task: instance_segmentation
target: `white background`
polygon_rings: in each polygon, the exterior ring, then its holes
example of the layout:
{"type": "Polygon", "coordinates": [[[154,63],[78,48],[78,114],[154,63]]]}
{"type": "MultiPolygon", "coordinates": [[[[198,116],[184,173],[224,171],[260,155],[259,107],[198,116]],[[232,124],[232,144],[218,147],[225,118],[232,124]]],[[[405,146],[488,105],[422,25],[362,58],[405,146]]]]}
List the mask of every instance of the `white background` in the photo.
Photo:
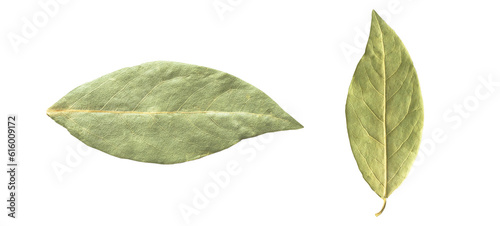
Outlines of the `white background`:
{"type": "MultiPolygon", "coordinates": [[[[481,81],[490,78],[500,83],[500,22],[499,5],[489,1],[412,1],[408,0],[356,1],[256,1],[236,0],[118,1],[74,0],[58,3],[59,9],[45,21],[40,1],[4,1],[0,3],[0,36],[1,114],[4,122],[8,113],[19,114],[19,186],[18,219],[6,218],[6,201],[0,201],[0,225],[183,225],[187,222],[178,208],[183,205],[192,206],[196,191],[215,184],[209,174],[225,170],[227,164],[237,163],[239,172],[232,176],[228,185],[218,191],[197,214],[188,217],[191,225],[418,225],[464,224],[498,225],[500,208],[500,149],[498,145],[500,120],[500,85],[488,90],[481,81]],[[45,114],[46,109],[75,87],[118,69],[156,60],[170,60],[206,66],[230,73],[263,90],[303,125],[305,129],[275,133],[271,136],[249,139],[219,153],[194,161],[173,165],[150,164],[120,159],[86,147],[45,114]],[[412,58],[418,73],[425,105],[425,121],[422,145],[411,173],[399,188],[389,197],[385,212],[378,218],[373,215],[382,207],[382,201],[363,180],[350,149],[345,122],[344,107],[348,88],[356,65],[364,50],[364,30],[370,22],[372,9],[376,9],[402,39],[412,58]],[[18,45],[10,43],[9,37],[22,34],[23,25],[38,17],[37,32],[18,45]],[[219,2],[232,10],[218,14],[213,4],[219,2]],[[69,170],[57,175],[54,166],[67,166],[69,170]]],[[[0,174],[0,200],[7,199],[7,175],[3,170],[0,174]]],[[[5,146],[0,157],[2,165],[8,160],[5,146]]],[[[1,142],[6,142],[6,129],[2,129],[1,142]]]]}

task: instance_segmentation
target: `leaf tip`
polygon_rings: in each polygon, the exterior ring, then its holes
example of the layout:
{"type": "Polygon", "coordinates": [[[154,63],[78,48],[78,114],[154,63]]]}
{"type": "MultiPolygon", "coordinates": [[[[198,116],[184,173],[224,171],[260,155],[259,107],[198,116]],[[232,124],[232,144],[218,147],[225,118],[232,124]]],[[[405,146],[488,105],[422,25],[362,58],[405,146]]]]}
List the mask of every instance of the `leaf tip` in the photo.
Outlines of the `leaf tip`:
{"type": "Polygon", "coordinates": [[[56,113],[58,113],[60,112],[54,109],[52,108],[54,107],[51,107],[47,109],[46,112],[47,116],[48,116],[53,119],[54,119],[56,113]]]}
{"type": "Polygon", "coordinates": [[[297,121],[296,120],[297,129],[301,129],[305,127],[300,123],[297,121]]]}
{"type": "Polygon", "coordinates": [[[291,116],[289,121],[290,123],[290,129],[300,129],[304,128],[304,126],[296,120],[293,118],[291,116]]]}
{"type": "Polygon", "coordinates": [[[372,21],[377,20],[377,21],[381,19],[381,18],[378,13],[374,10],[372,10],[372,21]]]}
{"type": "Polygon", "coordinates": [[[48,108],[46,111],[47,116],[51,117],[51,112],[52,114],[51,108],[48,108]]]}

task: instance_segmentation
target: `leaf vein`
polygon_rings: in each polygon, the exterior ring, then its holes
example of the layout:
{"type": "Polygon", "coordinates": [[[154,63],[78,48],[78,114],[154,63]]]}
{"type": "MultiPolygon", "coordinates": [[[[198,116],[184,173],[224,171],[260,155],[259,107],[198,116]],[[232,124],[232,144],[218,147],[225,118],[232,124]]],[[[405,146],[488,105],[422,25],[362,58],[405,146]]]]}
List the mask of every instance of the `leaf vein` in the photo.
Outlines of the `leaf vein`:
{"type": "Polygon", "coordinates": [[[359,117],[355,109],[352,105],[350,105],[353,110],[353,112],[354,112],[359,123],[363,129],[367,134],[367,135],[378,143],[384,146],[384,144],[372,136],[367,130],[359,118],[359,117]]]}
{"type": "Polygon", "coordinates": [[[378,178],[375,174],[373,170],[368,162],[366,158],[360,150],[359,151],[358,144],[357,145],[355,141],[354,141],[352,142],[355,144],[356,148],[355,148],[362,157],[368,167],[368,168],[376,180],[384,187],[386,186],[378,179],[378,178]]]}

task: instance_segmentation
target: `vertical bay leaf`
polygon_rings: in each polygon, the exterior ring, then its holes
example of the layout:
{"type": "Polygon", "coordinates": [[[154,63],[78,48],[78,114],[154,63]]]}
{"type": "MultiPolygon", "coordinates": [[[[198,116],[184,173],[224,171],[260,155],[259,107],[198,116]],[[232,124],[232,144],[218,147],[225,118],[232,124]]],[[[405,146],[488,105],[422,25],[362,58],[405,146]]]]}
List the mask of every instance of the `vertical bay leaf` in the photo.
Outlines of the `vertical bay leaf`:
{"type": "Polygon", "coordinates": [[[200,66],[174,62],[157,61],[118,70],[76,88],[62,98],[47,110],[48,116],[64,127],[74,136],[89,146],[114,156],[144,162],[171,164],[194,160],[228,148],[243,139],[270,132],[303,128],[304,127],[283,110],[269,97],[259,89],[227,73],[200,66]]]}
{"type": "Polygon", "coordinates": [[[417,155],[422,134],[424,110],[422,98],[417,74],[409,54],[399,37],[382,19],[377,13],[373,10],[370,33],[365,52],[357,66],[349,88],[346,106],[346,119],[351,148],[357,163],[358,167],[366,181],[375,193],[383,199],[384,203],[382,209],[375,216],[379,216],[385,208],[386,200],[391,194],[405,179],[417,155]]]}

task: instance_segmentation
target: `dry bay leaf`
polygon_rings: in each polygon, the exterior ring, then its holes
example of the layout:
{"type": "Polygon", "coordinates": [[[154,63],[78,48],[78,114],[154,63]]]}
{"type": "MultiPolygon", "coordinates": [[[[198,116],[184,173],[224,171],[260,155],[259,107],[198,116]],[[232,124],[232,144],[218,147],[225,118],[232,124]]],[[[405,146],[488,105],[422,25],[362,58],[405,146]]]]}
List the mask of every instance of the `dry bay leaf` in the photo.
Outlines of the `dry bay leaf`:
{"type": "Polygon", "coordinates": [[[377,13],[373,11],[369,38],[365,52],[357,66],[349,88],[346,106],[346,116],[348,132],[352,151],[363,177],[370,186],[384,201],[382,209],[376,216],[382,213],[386,204],[386,200],[391,194],[405,179],[416,157],[421,140],[424,114],[422,97],[416,72],[409,54],[399,37],[381,18],[377,13]]]}
{"type": "Polygon", "coordinates": [[[267,95],[253,86],[227,73],[200,66],[174,62],[157,61],[118,70],[76,88],[66,95],[47,110],[47,115],[64,127],[74,136],[89,146],[117,157],[152,163],[171,164],[194,160],[228,148],[243,139],[274,131],[299,129],[304,127],[284,111],[267,95]]]}

